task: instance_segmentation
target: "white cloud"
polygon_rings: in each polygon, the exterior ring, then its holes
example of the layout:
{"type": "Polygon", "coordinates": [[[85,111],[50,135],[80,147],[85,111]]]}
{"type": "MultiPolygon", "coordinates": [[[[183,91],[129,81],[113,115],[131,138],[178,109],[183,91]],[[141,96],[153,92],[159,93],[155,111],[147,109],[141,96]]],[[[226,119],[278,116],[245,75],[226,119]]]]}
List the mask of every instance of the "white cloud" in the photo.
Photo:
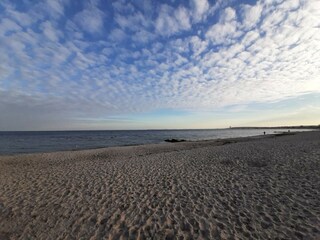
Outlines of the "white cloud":
{"type": "Polygon", "coordinates": [[[65,4],[70,0],[48,0],[46,1],[48,8],[49,9],[55,13],[60,14],[58,15],[63,15],[64,11],[64,4],[65,4]]]}
{"type": "Polygon", "coordinates": [[[204,40],[205,41],[201,40],[198,36],[193,36],[190,38],[190,42],[192,50],[195,56],[197,56],[203,52],[207,48],[208,44],[208,42],[204,40]]]}
{"type": "Polygon", "coordinates": [[[225,9],[224,10],[221,14],[220,21],[221,22],[225,22],[223,23],[228,22],[235,21],[236,19],[236,12],[233,8],[229,7],[225,9]]]}
{"type": "Polygon", "coordinates": [[[180,6],[179,8],[175,9],[167,5],[162,5],[160,9],[160,12],[156,20],[155,25],[156,31],[160,34],[165,36],[169,36],[184,30],[189,30],[191,27],[188,11],[185,8],[180,6]]]}
{"type": "Polygon", "coordinates": [[[187,30],[191,28],[190,19],[189,13],[186,8],[180,6],[175,12],[175,17],[177,21],[183,30],[187,30]]]}
{"type": "Polygon", "coordinates": [[[260,19],[262,11],[262,7],[258,2],[257,5],[252,6],[248,5],[244,5],[242,9],[243,21],[243,27],[246,27],[244,28],[249,29],[255,26],[257,26],[256,25],[260,19]]]}
{"type": "Polygon", "coordinates": [[[142,30],[137,31],[132,37],[133,41],[137,42],[146,43],[151,41],[155,39],[156,39],[156,35],[152,33],[142,29],[142,30]]]}
{"type": "Polygon", "coordinates": [[[285,9],[283,10],[288,10],[293,11],[298,9],[300,5],[300,0],[291,0],[289,1],[285,1],[281,4],[280,8],[285,9]]]}
{"type": "Polygon", "coordinates": [[[28,14],[16,11],[13,9],[7,9],[8,15],[12,18],[21,26],[25,27],[29,26],[37,20],[34,16],[31,16],[31,14],[28,14]]]}
{"type": "Polygon", "coordinates": [[[259,32],[257,31],[251,30],[253,31],[248,31],[244,36],[242,40],[242,44],[246,46],[247,47],[248,47],[254,43],[260,36],[259,32]]]}
{"type": "Polygon", "coordinates": [[[51,22],[47,21],[41,24],[41,28],[45,36],[50,40],[55,42],[59,41],[59,37],[63,34],[61,32],[56,30],[52,25],[51,22]]]}
{"type": "Polygon", "coordinates": [[[282,11],[273,11],[266,15],[261,25],[261,29],[265,31],[269,31],[270,29],[274,29],[274,27],[279,26],[277,25],[283,24],[287,16],[286,12],[282,11]]]}
{"type": "Polygon", "coordinates": [[[115,19],[115,20],[120,27],[124,30],[128,29],[133,31],[137,31],[143,28],[147,29],[148,28],[152,25],[150,20],[145,17],[141,12],[133,12],[135,13],[131,15],[123,14],[116,14],[115,19]]]}
{"type": "Polygon", "coordinates": [[[85,31],[91,33],[101,33],[103,29],[103,24],[104,14],[102,11],[95,7],[89,6],[91,7],[86,8],[82,11],[77,14],[74,18],[75,22],[85,31]]]}
{"type": "Polygon", "coordinates": [[[213,43],[214,44],[220,44],[224,43],[228,44],[232,42],[233,42],[234,38],[238,36],[237,29],[236,13],[235,10],[230,7],[227,7],[221,14],[221,16],[219,22],[210,27],[206,34],[206,38],[210,39],[213,43]]]}
{"type": "Polygon", "coordinates": [[[21,26],[20,26],[13,21],[7,18],[3,18],[0,23],[0,35],[4,36],[4,35],[9,33],[12,32],[17,32],[22,30],[21,26]]]}
{"type": "Polygon", "coordinates": [[[300,23],[298,23],[298,26],[302,27],[319,28],[320,28],[320,24],[319,20],[320,16],[320,2],[316,0],[312,0],[308,1],[304,1],[303,3],[304,3],[299,10],[300,11],[295,11],[296,14],[294,15],[299,19],[301,19],[300,23]]]}
{"type": "Polygon", "coordinates": [[[190,0],[190,4],[192,9],[192,13],[193,19],[195,22],[198,22],[206,18],[206,15],[210,7],[209,2],[206,0],[190,0]]]}
{"type": "Polygon", "coordinates": [[[124,31],[120,29],[116,29],[112,30],[112,31],[109,36],[109,40],[110,39],[115,42],[120,42],[126,38],[126,35],[124,31]]]}
{"type": "Polygon", "coordinates": [[[117,0],[119,1],[114,1],[112,4],[113,7],[115,11],[123,13],[131,13],[135,12],[135,10],[134,6],[130,3],[129,3],[125,0],[117,0]]]}

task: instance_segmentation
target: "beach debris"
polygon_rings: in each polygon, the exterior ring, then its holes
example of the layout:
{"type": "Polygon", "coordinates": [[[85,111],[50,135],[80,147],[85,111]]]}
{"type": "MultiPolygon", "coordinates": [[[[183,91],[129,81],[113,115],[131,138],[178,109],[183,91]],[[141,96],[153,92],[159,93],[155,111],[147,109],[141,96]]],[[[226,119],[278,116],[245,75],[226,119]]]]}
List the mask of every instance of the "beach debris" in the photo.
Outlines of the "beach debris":
{"type": "Polygon", "coordinates": [[[295,135],[295,133],[288,131],[289,132],[278,131],[274,131],[276,137],[281,136],[291,135],[295,135]]]}
{"type": "Polygon", "coordinates": [[[172,138],[174,139],[166,139],[163,141],[168,142],[174,143],[179,142],[184,142],[187,140],[181,139],[176,139],[172,138]]]}

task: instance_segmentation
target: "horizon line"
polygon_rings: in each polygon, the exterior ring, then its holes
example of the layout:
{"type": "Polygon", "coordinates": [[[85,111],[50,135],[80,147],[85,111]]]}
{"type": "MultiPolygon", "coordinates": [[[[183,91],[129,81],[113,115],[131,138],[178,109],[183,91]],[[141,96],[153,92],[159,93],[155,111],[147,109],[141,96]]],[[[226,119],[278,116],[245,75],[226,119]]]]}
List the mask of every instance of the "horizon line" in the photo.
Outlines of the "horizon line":
{"type": "Polygon", "coordinates": [[[223,128],[184,128],[178,129],[180,128],[175,128],[151,129],[100,129],[86,129],[66,130],[0,130],[0,132],[67,132],[88,131],[173,131],[194,130],[216,130],[237,129],[263,129],[284,128],[293,128],[297,129],[302,128],[304,129],[309,128],[315,129],[320,128],[320,124],[316,125],[291,125],[285,126],[287,125],[277,126],[265,126],[261,127],[255,126],[237,126],[233,127],[231,126],[223,128]]]}

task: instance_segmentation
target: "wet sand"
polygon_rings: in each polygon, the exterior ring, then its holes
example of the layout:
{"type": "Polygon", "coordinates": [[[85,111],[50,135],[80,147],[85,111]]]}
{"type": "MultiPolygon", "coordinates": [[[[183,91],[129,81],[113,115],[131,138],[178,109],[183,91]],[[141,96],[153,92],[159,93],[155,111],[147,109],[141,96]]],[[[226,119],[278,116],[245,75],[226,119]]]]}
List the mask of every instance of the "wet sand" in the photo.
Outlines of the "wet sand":
{"type": "Polygon", "coordinates": [[[212,141],[173,143],[124,147],[116,147],[103,149],[9,156],[0,156],[0,239],[237,239],[320,239],[320,131],[281,136],[270,136],[212,141]]]}

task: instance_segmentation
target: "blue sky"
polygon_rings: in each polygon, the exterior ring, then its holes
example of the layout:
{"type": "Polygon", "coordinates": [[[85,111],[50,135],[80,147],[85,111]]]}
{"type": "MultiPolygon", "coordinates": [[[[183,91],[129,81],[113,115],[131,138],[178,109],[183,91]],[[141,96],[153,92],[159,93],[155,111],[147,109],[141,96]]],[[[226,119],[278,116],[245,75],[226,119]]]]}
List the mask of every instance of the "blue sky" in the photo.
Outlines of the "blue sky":
{"type": "Polygon", "coordinates": [[[0,130],[53,130],[76,129],[133,129],[170,128],[220,128],[232,126],[256,126],[320,124],[320,2],[316,0],[214,1],[201,0],[179,1],[151,1],[145,0],[127,1],[123,0],[113,1],[96,0],[91,1],[55,0],[40,1],[28,0],[1,0],[0,8],[0,130]]]}

